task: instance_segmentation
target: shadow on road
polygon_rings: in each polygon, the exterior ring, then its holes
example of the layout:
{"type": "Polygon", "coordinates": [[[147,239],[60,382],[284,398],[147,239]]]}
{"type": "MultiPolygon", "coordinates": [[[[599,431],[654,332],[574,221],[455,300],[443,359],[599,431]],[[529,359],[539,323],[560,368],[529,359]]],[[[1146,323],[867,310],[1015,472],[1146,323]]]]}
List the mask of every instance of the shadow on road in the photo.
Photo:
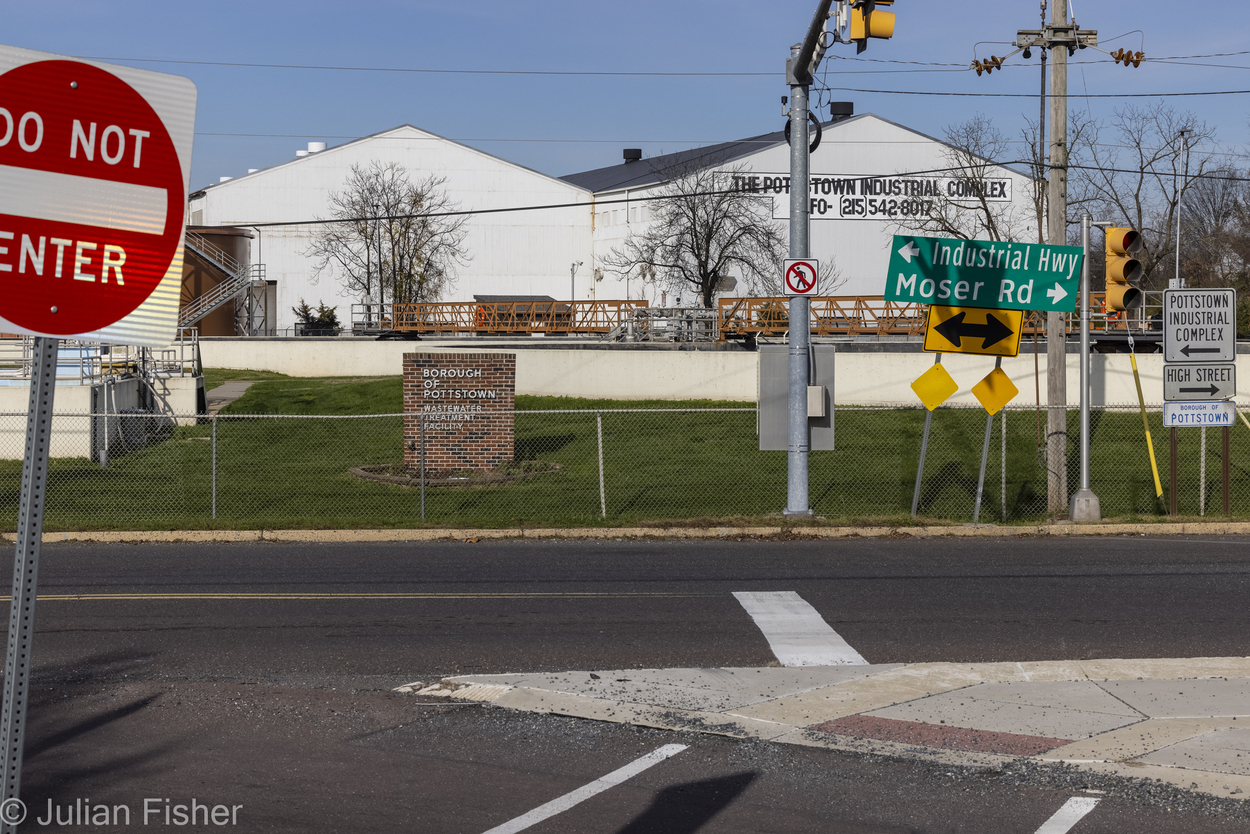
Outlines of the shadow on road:
{"type": "Polygon", "coordinates": [[[716,815],[735,801],[757,779],[758,773],[748,772],[729,776],[680,784],[664,789],[647,809],[621,829],[617,834],[691,834],[700,830],[716,815]]]}

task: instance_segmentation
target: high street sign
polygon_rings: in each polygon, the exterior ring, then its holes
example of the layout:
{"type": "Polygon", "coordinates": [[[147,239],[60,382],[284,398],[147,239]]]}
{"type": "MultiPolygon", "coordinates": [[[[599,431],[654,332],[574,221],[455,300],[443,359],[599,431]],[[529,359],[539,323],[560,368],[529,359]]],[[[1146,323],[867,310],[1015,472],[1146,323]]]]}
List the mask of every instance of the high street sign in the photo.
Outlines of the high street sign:
{"type": "Polygon", "coordinates": [[[1164,363],[1164,401],[1206,401],[1231,399],[1236,393],[1236,364],[1231,363],[1164,363]]]}
{"type": "Polygon", "coordinates": [[[184,220],[194,124],[195,86],[186,78],[3,46],[0,50],[0,327],[1,331],[134,345],[167,346],[175,335],[181,291],[184,220]]]}
{"type": "Polygon", "coordinates": [[[1164,362],[1235,362],[1236,334],[1236,294],[1234,289],[1170,289],[1163,292],[1164,362]]]}
{"type": "Polygon", "coordinates": [[[885,300],[927,304],[959,305],[982,308],[1074,312],[1077,299],[1083,255],[1082,247],[934,238],[895,234],[892,245],[885,294],[885,300]]]}

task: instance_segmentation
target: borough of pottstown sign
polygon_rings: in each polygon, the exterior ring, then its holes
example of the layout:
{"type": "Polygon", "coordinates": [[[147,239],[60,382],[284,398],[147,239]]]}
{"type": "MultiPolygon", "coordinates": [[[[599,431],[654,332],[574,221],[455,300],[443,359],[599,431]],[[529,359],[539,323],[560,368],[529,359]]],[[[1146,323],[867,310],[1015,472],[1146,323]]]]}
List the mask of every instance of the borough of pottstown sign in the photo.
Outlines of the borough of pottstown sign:
{"type": "Polygon", "coordinates": [[[896,234],[893,239],[885,295],[886,300],[911,303],[953,305],[984,308],[1072,312],[1075,308],[1083,257],[1081,247],[920,237],[896,234]]]}

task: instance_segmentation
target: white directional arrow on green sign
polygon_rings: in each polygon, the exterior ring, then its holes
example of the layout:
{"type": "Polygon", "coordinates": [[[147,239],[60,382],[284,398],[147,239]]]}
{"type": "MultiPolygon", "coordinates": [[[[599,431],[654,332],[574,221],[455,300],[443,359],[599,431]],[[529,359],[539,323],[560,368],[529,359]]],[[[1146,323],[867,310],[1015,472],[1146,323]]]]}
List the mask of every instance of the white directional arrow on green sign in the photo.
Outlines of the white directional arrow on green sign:
{"type": "Polygon", "coordinates": [[[884,298],[893,301],[1003,309],[1073,312],[1077,298],[1083,255],[1081,247],[936,238],[905,235],[894,235],[884,298]]]}

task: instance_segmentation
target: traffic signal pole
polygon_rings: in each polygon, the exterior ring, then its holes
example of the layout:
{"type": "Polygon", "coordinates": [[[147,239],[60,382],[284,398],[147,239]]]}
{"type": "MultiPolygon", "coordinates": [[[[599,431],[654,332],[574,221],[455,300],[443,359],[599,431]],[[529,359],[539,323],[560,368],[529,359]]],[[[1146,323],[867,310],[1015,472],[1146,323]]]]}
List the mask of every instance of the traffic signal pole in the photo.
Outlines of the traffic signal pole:
{"type": "MultiPolygon", "coordinates": [[[[788,476],[787,505],[783,515],[795,517],[810,517],[809,484],[810,426],[807,413],[807,388],[809,375],[810,311],[809,299],[801,294],[790,297],[788,314],[789,336],[789,395],[788,476]]],[[[791,111],[789,256],[793,258],[809,258],[809,210],[808,83],[801,83],[797,77],[791,76],[791,111]]],[[[803,51],[801,45],[792,47],[791,70],[799,63],[803,51]]]]}
{"type": "MultiPolygon", "coordinates": [[[[832,0],[821,0],[803,43],[792,46],[786,68],[787,82],[790,87],[790,191],[789,254],[792,259],[809,258],[810,187],[808,126],[809,122],[808,90],[812,81],[813,57],[824,32],[832,0]]],[[[787,502],[784,515],[790,517],[811,517],[809,482],[810,428],[807,407],[807,387],[809,383],[810,307],[808,297],[799,295],[790,297],[788,312],[789,346],[788,402],[789,410],[787,502]]]]}
{"type": "MultiPolygon", "coordinates": [[[[809,89],[830,37],[837,42],[848,43],[844,28],[849,22],[850,40],[857,43],[857,54],[865,50],[868,38],[888,39],[894,35],[894,14],[875,11],[876,6],[891,6],[895,0],[839,0],[832,30],[828,23],[834,0],[820,0],[803,43],[792,46],[786,68],[786,76],[789,87],[790,183],[789,257],[807,260],[810,256],[809,234],[810,222],[809,118],[809,89]]],[[[807,295],[792,295],[789,302],[788,315],[789,344],[788,389],[789,422],[788,429],[788,496],[784,516],[811,517],[809,482],[810,425],[808,415],[808,387],[810,383],[810,304],[807,295]]]]}

